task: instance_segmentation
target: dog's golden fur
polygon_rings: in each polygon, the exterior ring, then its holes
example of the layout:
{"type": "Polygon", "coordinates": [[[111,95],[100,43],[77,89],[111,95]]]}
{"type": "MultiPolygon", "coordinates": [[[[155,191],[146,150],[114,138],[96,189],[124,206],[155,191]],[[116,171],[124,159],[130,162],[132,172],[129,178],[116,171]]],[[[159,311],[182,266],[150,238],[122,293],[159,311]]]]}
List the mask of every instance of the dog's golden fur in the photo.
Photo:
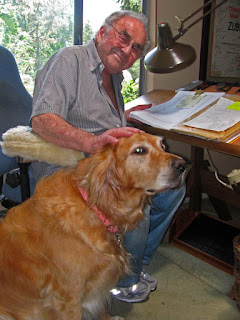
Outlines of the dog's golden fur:
{"type": "Polygon", "coordinates": [[[181,158],[165,152],[161,145],[161,139],[141,132],[129,138],[122,138],[117,145],[110,145],[105,147],[97,154],[80,161],[76,169],[60,169],[52,175],[40,181],[33,196],[22,204],[11,209],[0,224],[0,320],[78,320],[82,319],[83,310],[89,310],[99,319],[111,319],[105,310],[105,303],[107,294],[116,284],[120,276],[128,270],[127,254],[122,245],[119,246],[114,234],[108,231],[91,207],[95,204],[112,223],[118,227],[122,235],[136,226],[143,216],[142,209],[147,196],[180,184],[182,170],[175,169],[173,164],[176,160],[185,163],[181,158]],[[87,191],[89,207],[79,193],[79,185],[87,191]]]}

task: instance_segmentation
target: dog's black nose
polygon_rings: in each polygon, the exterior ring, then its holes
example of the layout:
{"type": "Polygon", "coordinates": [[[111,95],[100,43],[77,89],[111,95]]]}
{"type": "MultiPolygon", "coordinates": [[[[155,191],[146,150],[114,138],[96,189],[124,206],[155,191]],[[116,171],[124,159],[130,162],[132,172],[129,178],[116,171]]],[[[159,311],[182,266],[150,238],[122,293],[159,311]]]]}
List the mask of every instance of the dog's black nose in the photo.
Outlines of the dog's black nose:
{"type": "Polygon", "coordinates": [[[185,170],[187,165],[187,163],[184,159],[180,158],[178,159],[174,159],[172,163],[172,167],[177,170],[181,172],[182,174],[185,170]]]}

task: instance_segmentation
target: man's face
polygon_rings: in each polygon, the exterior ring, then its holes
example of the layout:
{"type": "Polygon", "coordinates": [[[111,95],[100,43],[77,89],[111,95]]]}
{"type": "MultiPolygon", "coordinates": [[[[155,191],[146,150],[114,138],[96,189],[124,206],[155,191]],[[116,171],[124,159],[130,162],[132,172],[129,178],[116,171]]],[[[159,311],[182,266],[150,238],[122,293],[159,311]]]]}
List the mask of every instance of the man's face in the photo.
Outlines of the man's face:
{"type": "Polygon", "coordinates": [[[129,68],[131,67],[136,60],[140,57],[142,52],[141,48],[143,48],[145,44],[146,38],[146,32],[144,26],[140,21],[133,17],[125,16],[116,22],[106,30],[103,26],[99,31],[96,38],[96,43],[98,52],[107,72],[113,74],[129,68]],[[129,40],[128,44],[123,44],[121,40],[121,35],[125,35],[129,40]]]}

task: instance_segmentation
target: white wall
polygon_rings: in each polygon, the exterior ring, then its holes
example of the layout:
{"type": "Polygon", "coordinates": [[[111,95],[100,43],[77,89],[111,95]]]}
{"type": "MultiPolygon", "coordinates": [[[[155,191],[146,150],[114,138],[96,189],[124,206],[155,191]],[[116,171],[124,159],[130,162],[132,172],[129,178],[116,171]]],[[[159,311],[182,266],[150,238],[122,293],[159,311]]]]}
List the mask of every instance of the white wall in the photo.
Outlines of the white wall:
{"type": "MultiPolygon", "coordinates": [[[[198,79],[199,74],[200,52],[201,44],[202,22],[200,22],[194,26],[183,36],[177,41],[180,42],[192,45],[197,53],[197,59],[192,65],[183,70],[168,74],[154,74],[146,71],[146,84],[145,91],[146,93],[155,89],[167,89],[174,90],[194,80],[198,79]]],[[[155,41],[156,37],[156,27],[157,23],[168,22],[172,30],[174,36],[179,23],[175,20],[175,15],[185,18],[201,6],[203,5],[204,1],[200,0],[148,0],[149,22],[149,31],[153,49],[156,45],[155,41]],[[156,1],[157,1],[157,15],[156,12],[156,1]]],[[[220,173],[226,175],[235,168],[240,168],[240,159],[236,157],[233,157],[211,151],[212,158],[220,173]]],[[[191,147],[186,144],[169,140],[167,142],[169,151],[180,155],[187,159],[190,159],[190,153],[191,147]]],[[[190,23],[200,16],[201,12],[193,18],[189,20],[190,23]]],[[[189,25],[187,21],[185,26],[189,25]]]]}
{"type": "MultiPolygon", "coordinates": [[[[178,41],[179,42],[189,44],[194,48],[197,54],[197,59],[192,65],[183,70],[177,72],[166,74],[153,74],[147,71],[146,72],[146,92],[159,88],[164,89],[170,89],[174,90],[191,81],[198,79],[199,70],[200,52],[201,42],[202,22],[200,21],[183,35],[178,41]]],[[[180,25],[175,17],[177,15],[181,18],[185,18],[197,9],[203,4],[203,0],[149,0],[150,27],[150,37],[152,41],[152,49],[156,46],[155,40],[156,38],[156,24],[164,22],[168,22],[172,30],[174,36],[177,33],[175,29],[180,25]],[[156,16],[156,8],[157,10],[157,19],[156,16]]],[[[186,27],[198,17],[202,14],[200,12],[185,24],[186,27]]]]}

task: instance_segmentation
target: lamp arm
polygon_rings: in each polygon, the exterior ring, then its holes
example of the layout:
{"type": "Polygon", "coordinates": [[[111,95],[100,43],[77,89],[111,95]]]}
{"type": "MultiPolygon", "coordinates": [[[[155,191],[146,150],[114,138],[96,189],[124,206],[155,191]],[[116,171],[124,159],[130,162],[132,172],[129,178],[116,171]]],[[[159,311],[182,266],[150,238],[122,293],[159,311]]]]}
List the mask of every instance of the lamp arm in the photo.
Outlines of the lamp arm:
{"type": "Polygon", "coordinates": [[[210,0],[201,7],[191,14],[186,18],[185,19],[181,19],[179,16],[175,16],[175,18],[179,21],[180,25],[178,29],[178,31],[177,35],[173,38],[175,41],[177,40],[183,35],[193,26],[197,23],[202,20],[207,16],[213,12],[219,7],[223,4],[229,0],[224,0],[217,5],[216,5],[211,9],[209,10],[199,18],[189,25],[188,27],[184,28],[184,23],[191,18],[201,10],[212,3],[215,0],[210,0]]]}

